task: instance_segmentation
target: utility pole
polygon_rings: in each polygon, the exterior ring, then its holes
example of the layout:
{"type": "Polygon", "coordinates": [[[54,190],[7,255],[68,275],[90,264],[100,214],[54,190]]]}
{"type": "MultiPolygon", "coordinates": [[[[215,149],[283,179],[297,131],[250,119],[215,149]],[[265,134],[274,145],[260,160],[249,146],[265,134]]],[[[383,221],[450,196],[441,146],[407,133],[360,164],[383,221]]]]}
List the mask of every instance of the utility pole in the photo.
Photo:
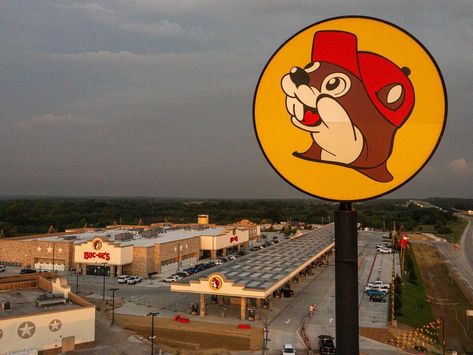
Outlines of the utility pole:
{"type": "Polygon", "coordinates": [[[442,326],[442,345],[443,355],[446,355],[446,344],[445,327],[445,321],[443,317],[441,318],[442,326]]]}
{"type": "Polygon", "coordinates": [[[115,305],[114,301],[115,295],[115,291],[119,290],[117,289],[119,288],[110,288],[109,291],[112,291],[112,315],[111,326],[113,326],[115,317],[114,316],[114,311],[115,305]]]}
{"type": "Polygon", "coordinates": [[[337,347],[337,353],[349,355],[354,355],[359,353],[359,325],[358,302],[358,276],[357,267],[358,263],[357,242],[357,213],[352,207],[351,202],[340,202],[340,206],[335,212],[335,296],[336,331],[337,347]]]}
{"type": "Polygon", "coordinates": [[[151,355],[154,355],[154,341],[155,337],[154,332],[154,317],[155,317],[160,313],[158,312],[150,312],[146,315],[149,316],[151,316],[152,320],[151,333],[151,338],[150,336],[151,342],[151,355]]]}
{"type": "Polygon", "coordinates": [[[105,301],[105,280],[106,274],[105,270],[106,270],[105,268],[107,264],[105,262],[101,264],[103,265],[103,267],[102,271],[103,275],[103,301],[105,301]]]}
{"type": "Polygon", "coordinates": [[[54,273],[55,269],[55,242],[53,242],[52,259],[52,266],[53,268],[52,270],[54,273]]]}
{"type": "Polygon", "coordinates": [[[263,343],[262,355],[266,355],[269,349],[268,347],[269,337],[269,330],[268,325],[267,318],[265,318],[264,328],[263,330],[264,334],[263,343]]]}
{"type": "Polygon", "coordinates": [[[76,270],[76,294],[80,293],[79,292],[79,270],[76,270]]]}

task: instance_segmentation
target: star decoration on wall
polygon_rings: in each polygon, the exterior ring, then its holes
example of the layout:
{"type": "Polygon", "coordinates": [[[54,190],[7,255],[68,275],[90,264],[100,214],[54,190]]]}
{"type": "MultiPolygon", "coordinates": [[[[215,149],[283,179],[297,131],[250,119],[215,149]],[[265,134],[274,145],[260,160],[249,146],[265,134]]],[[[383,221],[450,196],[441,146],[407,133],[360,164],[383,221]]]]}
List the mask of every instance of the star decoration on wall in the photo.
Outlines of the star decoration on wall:
{"type": "Polygon", "coordinates": [[[48,253],[52,253],[53,248],[50,246],[49,247],[48,245],[47,250],[48,253]]]}
{"type": "Polygon", "coordinates": [[[60,330],[62,326],[61,320],[55,319],[49,323],[49,328],[51,332],[56,332],[60,330]]]}
{"type": "Polygon", "coordinates": [[[18,336],[23,339],[27,339],[33,336],[35,332],[36,328],[34,324],[31,322],[27,321],[22,323],[21,323],[17,331],[18,336]]]}
{"type": "Polygon", "coordinates": [[[37,249],[38,252],[41,252],[42,250],[41,246],[38,246],[37,249]]]}
{"type": "Polygon", "coordinates": [[[59,249],[58,247],[58,251],[61,255],[63,251],[63,249],[61,246],[59,249]]]}

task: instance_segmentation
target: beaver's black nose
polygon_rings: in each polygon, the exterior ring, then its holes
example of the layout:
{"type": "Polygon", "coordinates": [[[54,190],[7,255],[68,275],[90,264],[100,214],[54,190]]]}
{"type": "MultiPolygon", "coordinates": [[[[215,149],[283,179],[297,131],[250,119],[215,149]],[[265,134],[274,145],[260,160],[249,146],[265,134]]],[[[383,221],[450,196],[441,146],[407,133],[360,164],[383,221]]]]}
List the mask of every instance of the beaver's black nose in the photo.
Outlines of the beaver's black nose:
{"type": "Polygon", "coordinates": [[[305,70],[299,67],[293,67],[290,72],[290,77],[291,79],[297,87],[301,85],[306,85],[310,82],[309,76],[305,71],[305,70]]]}

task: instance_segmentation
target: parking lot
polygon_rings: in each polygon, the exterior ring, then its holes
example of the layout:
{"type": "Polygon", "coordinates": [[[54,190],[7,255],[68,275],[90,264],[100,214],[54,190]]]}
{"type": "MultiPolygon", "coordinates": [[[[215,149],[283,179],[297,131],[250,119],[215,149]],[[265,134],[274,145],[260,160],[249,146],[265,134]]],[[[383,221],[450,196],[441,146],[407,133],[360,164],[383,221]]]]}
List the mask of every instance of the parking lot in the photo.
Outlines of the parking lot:
{"type": "MultiPolygon", "coordinates": [[[[268,319],[271,338],[270,348],[274,351],[280,350],[282,345],[287,342],[294,344],[298,349],[302,349],[303,345],[298,337],[297,332],[311,304],[317,303],[317,310],[306,328],[310,339],[316,339],[319,334],[335,334],[334,269],[333,258],[331,265],[316,268],[314,273],[300,280],[300,284],[293,285],[295,293],[294,297],[272,300],[270,309],[260,311],[258,324],[262,325],[262,320],[268,319]]],[[[150,311],[159,311],[162,316],[172,317],[177,314],[183,314],[201,321],[202,317],[186,315],[191,302],[198,301],[198,295],[170,292],[169,284],[161,281],[170,274],[162,274],[150,279],[145,279],[136,285],[118,284],[116,278],[105,277],[105,295],[108,300],[111,296],[110,288],[119,288],[115,293],[119,307],[116,313],[145,315],[150,311]]],[[[375,245],[381,241],[381,232],[361,232],[358,241],[359,263],[359,283],[360,327],[386,327],[389,303],[370,302],[363,290],[367,282],[379,279],[390,283],[393,259],[393,254],[377,254],[375,245]]],[[[102,295],[104,277],[98,276],[80,275],[78,279],[80,295],[101,299],[102,295]]],[[[221,314],[221,305],[209,303],[209,315],[204,321],[214,322],[239,323],[239,306],[229,308],[224,319],[221,314]]],[[[287,240],[281,237],[281,243],[273,245],[260,251],[250,252],[250,256],[226,263],[222,268],[232,270],[234,266],[246,264],[245,260],[253,260],[252,254],[271,261],[272,250],[283,249],[287,240]]],[[[369,349],[380,347],[385,350],[389,347],[368,341],[362,341],[362,348],[369,349]]],[[[72,288],[75,292],[77,279],[75,275],[66,274],[72,288]]],[[[3,275],[18,274],[20,268],[8,267],[3,275]]],[[[202,277],[206,274],[218,270],[217,266],[192,277],[202,277]]],[[[250,271],[251,263],[247,264],[250,271]]],[[[399,268],[398,261],[395,268],[399,268]]]]}

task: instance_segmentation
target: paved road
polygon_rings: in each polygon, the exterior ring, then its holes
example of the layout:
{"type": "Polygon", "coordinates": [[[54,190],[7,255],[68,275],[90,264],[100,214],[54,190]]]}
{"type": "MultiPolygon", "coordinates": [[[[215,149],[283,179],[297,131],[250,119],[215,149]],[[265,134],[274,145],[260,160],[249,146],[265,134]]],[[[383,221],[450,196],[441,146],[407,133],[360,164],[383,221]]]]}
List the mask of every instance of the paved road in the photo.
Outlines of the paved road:
{"type": "Polygon", "coordinates": [[[462,216],[462,218],[465,218],[468,222],[467,228],[466,228],[464,234],[463,232],[462,238],[460,244],[460,249],[462,253],[464,258],[467,262],[472,270],[473,270],[473,228],[472,226],[473,218],[469,217],[462,216]]]}
{"type": "Polygon", "coordinates": [[[469,223],[462,236],[459,249],[455,248],[449,242],[438,240],[431,241],[435,243],[442,254],[450,265],[452,270],[457,273],[458,277],[465,282],[473,298],[473,223],[471,223],[473,220],[471,217],[461,216],[463,218],[467,219],[469,223]]]}

